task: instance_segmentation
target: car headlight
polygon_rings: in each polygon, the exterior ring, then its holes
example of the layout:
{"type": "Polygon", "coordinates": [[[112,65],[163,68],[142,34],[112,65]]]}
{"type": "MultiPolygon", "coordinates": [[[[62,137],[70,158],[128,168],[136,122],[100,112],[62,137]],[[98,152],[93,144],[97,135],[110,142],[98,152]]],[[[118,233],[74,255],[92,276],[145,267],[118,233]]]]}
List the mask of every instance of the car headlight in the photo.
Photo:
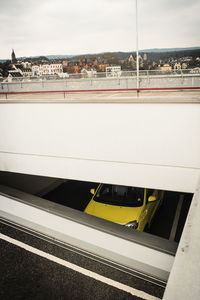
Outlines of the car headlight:
{"type": "Polygon", "coordinates": [[[126,224],[125,226],[133,229],[137,229],[138,227],[139,222],[137,220],[133,220],[135,221],[132,221],[126,224]]]}

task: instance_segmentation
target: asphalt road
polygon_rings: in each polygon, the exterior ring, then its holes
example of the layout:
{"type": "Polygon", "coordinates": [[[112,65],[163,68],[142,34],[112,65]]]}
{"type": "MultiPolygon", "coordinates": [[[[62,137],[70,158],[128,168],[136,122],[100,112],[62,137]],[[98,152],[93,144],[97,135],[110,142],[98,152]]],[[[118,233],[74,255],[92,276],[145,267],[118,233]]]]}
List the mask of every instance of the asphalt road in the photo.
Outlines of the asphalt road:
{"type": "Polygon", "coordinates": [[[82,274],[72,269],[55,262],[46,257],[42,257],[23,248],[18,246],[11,242],[6,241],[0,238],[0,299],[6,300],[9,299],[15,300],[22,299],[68,299],[79,300],[94,299],[98,300],[103,299],[119,300],[124,299],[140,299],[155,300],[151,296],[162,298],[165,289],[156,285],[133,276],[73,252],[49,242],[42,240],[27,233],[23,232],[4,224],[0,223],[0,231],[2,235],[15,240],[13,241],[19,241],[26,245],[30,246],[37,251],[41,251],[46,254],[50,254],[54,257],[81,267],[105,278],[114,280],[117,283],[115,287],[108,283],[103,282],[82,274]],[[128,291],[124,291],[119,288],[121,283],[133,291],[133,295],[128,291]],[[142,296],[135,296],[136,291],[142,296]]]}

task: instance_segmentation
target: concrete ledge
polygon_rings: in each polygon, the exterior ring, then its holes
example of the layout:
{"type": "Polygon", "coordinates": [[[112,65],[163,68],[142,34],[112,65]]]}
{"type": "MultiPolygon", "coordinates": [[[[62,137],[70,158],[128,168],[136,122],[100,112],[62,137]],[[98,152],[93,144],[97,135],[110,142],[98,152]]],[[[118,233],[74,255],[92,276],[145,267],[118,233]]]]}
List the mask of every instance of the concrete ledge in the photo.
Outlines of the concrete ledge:
{"type": "Polygon", "coordinates": [[[90,254],[124,267],[131,271],[135,272],[140,276],[144,275],[148,277],[150,281],[157,280],[160,284],[164,284],[167,280],[174,260],[174,254],[176,250],[176,244],[163,239],[159,238],[137,231],[133,231],[116,224],[90,216],[80,212],[19,191],[5,186],[0,186],[0,218],[8,220],[44,235],[71,245],[72,246],[83,250],[90,254]]]}

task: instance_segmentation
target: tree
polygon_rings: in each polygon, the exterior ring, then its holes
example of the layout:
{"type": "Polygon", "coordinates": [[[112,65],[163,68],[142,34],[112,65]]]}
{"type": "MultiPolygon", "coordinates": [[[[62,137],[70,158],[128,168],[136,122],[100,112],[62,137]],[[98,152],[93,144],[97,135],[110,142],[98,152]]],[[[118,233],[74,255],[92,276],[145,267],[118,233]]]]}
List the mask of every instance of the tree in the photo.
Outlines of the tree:
{"type": "Polygon", "coordinates": [[[11,68],[11,61],[9,60],[5,61],[7,62],[1,63],[0,64],[0,68],[2,69],[2,73],[3,77],[7,77],[9,72],[8,72],[11,68]]]}

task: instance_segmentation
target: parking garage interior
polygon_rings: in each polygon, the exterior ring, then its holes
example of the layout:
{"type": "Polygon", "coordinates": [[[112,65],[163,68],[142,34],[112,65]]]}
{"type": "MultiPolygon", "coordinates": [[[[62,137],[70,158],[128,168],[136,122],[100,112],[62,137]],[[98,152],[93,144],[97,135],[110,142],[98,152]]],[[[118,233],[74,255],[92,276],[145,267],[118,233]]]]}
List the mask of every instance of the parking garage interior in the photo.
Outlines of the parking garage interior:
{"type": "MultiPolygon", "coordinates": [[[[53,203],[52,207],[58,205],[61,212],[63,209],[63,217],[66,211],[66,218],[72,219],[76,214],[70,213],[63,208],[69,208],[71,211],[78,212],[78,219],[74,218],[74,223],[79,222],[81,214],[89,227],[97,228],[104,233],[110,233],[115,236],[123,237],[124,240],[131,241],[133,236],[133,241],[139,244],[146,246],[150,251],[157,248],[161,253],[169,254],[175,257],[176,253],[184,227],[188,213],[193,197],[193,193],[186,193],[175,191],[165,191],[162,205],[159,209],[155,216],[148,232],[142,232],[116,224],[112,223],[119,226],[111,227],[110,232],[106,226],[109,221],[98,223],[98,218],[91,219],[90,216],[84,213],[84,209],[92,198],[91,189],[96,189],[99,183],[95,182],[81,181],[69,179],[65,179],[31,175],[8,172],[0,172],[0,185],[18,190],[20,196],[20,192],[28,193],[27,195],[32,195],[38,197],[42,202],[42,206],[46,207],[46,203],[53,203]],[[120,227],[127,230],[121,231],[120,227]],[[135,234],[137,231],[140,235],[135,234]]],[[[101,262],[105,265],[109,265],[126,273],[135,276],[140,280],[154,284],[159,287],[165,288],[169,274],[162,278],[156,275],[149,275],[146,271],[141,273],[137,271],[129,269],[126,265],[113,264],[112,260],[96,257],[91,257],[96,261],[101,262]]],[[[35,235],[34,230],[30,231],[16,222],[12,224],[1,218],[1,222],[15,228],[20,231],[27,231],[28,234],[35,235]]],[[[8,197],[17,196],[11,192],[8,193],[8,197]]],[[[47,204],[49,213],[51,211],[51,205],[47,204]]],[[[38,233],[35,234],[43,240],[45,236],[39,236],[38,233]]],[[[26,203],[26,193],[22,201],[26,203]]],[[[27,205],[31,204],[28,196],[27,205]]],[[[83,250],[81,254],[87,257],[83,250]]],[[[35,201],[33,197],[32,205],[35,201]]],[[[53,243],[55,242],[53,238],[53,243]]]]}
{"type": "MultiPolygon", "coordinates": [[[[45,199],[58,204],[83,212],[92,197],[90,190],[97,188],[99,183],[73,180],[65,180],[57,178],[49,178],[45,177],[21,174],[6,172],[0,172],[0,183],[12,187],[17,188],[22,191],[37,195],[45,199]]],[[[164,196],[163,203],[154,217],[148,233],[178,243],[180,240],[183,229],[192,199],[193,195],[192,193],[182,193],[173,191],[165,191],[164,196]]]]}

